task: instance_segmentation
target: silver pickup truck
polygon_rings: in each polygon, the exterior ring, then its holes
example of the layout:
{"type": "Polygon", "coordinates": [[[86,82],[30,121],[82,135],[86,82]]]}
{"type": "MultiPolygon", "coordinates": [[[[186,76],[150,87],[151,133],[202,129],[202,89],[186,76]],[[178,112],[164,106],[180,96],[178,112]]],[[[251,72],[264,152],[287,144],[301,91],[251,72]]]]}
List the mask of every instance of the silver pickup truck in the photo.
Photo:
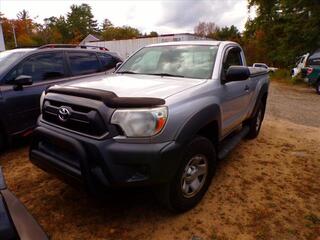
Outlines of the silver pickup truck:
{"type": "Polygon", "coordinates": [[[152,186],[158,199],[173,211],[181,212],[191,209],[201,200],[208,188],[214,173],[217,161],[224,158],[244,137],[251,138],[257,137],[264,117],[268,93],[269,79],[267,69],[247,67],[243,50],[237,43],[210,41],[190,41],[155,44],[140,49],[119,66],[112,75],[85,77],[74,82],[49,88],[41,97],[41,113],[30,150],[30,158],[33,163],[43,169],[58,175],[73,184],[82,185],[92,193],[98,194],[109,188],[140,186],[152,186]]]}

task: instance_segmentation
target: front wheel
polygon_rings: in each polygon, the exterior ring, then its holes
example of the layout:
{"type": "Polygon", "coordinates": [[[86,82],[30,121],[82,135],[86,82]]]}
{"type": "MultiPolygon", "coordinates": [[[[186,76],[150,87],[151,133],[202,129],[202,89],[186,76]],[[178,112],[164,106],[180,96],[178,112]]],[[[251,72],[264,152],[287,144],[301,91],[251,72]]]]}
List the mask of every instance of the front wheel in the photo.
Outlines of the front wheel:
{"type": "Polygon", "coordinates": [[[206,192],[209,186],[215,170],[216,155],[214,145],[206,138],[198,136],[191,141],[185,148],[181,164],[175,177],[171,181],[156,192],[156,194],[161,203],[165,204],[170,209],[176,212],[183,212],[191,209],[199,203],[206,192]]]}

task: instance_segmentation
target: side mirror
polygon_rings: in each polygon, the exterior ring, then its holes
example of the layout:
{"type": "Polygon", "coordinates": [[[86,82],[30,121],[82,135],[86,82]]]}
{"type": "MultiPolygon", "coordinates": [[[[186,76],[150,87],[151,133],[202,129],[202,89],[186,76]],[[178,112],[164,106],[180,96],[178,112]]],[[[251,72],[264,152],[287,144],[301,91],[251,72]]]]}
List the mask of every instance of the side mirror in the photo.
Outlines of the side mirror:
{"type": "Polygon", "coordinates": [[[118,62],[117,64],[116,62],[115,70],[116,70],[121,66],[123,62],[118,62]]]}
{"type": "Polygon", "coordinates": [[[31,85],[33,84],[32,77],[27,75],[22,75],[18,76],[18,77],[14,79],[13,84],[15,85],[14,89],[16,90],[20,90],[24,87],[23,86],[27,85],[31,85]]]}
{"type": "Polygon", "coordinates": [[[227,71],[226,73],[225,82],[241,81],[246,80],[250,77],[250,71],[248,67],[242,66],[230,66],[227,71]]]}

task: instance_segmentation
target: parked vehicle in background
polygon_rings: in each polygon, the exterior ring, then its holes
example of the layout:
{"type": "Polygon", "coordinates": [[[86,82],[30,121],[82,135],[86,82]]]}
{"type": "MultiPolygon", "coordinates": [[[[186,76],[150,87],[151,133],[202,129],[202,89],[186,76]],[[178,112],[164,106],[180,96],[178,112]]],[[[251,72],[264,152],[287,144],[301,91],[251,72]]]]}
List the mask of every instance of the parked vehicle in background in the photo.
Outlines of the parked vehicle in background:
{"type": "Polygon", "coordinates": [[[81,81],[51,87],[43,94],[41,102],[42,110],[30,149],[30,159],[36,165],[48,171],[59,175],[75,184],[84,186],[93,193],[100,193],[110,187],[127,187],[149,185],[153,186],[160,201],[171,209],[181,212],[192,208],[201,200],[210,184],[215,169],[216,161],[225,157],[244,137],[253,138],[257,137],[264,117],[269,85],[268,71],[264,69],[247,67],[245,57],[241,47],[237,43],[210,41],[192,41],[156,44],[144,47],[129,58],[111,75],[85,78],[81,81]]]}
{"type": "Polygon", "coordinates": [[[0,52],[0,150],[4,148],[5,144],[11,141],[14,136],[23,136],[28,135],[35,126],[37,118],[40,113],[39,102],[41,93],[48,87],[52,85],[77,79],[84,75],[104,74],[107,72],[113,71],[117,63],[123,60],[115,53],[109,52],[105,50],[85,48],[72,45],[46,45],[36,49],[18,49],[0,52]]]}
{"type": "Polygon", "coordinates": [[[258,67],[266,69],[270,72],[274,72],[278,70],[278,68],[270,67],[266,64],[264,63],[255,63],[254,62],[253,67],[258,67]]]}
{"type": "Polygon", "coordinates": [[[310,54],[308,53],[307,53],[299,57],[298,58],[298,59],[295,66],[291,71],[291,76],[294,77],[298,76],[298,74],[302,72],[301,71],[305,66],[306,68],[307,61],[310,54]]]}
{"type": "Polygon", "coordinates": [[[18,239],[25,240],[46,240],[48,239],[46,235],[42,229],[38,224],[34,218],[29,214],[27,210],[19,200],[7,189],[2,172],[1,167],[0,168],[0,240],[14,240],[18,239]]]}
{"type": "Polygon", "coordinates": [[[309,58],[307,62],[307,67],[303,68],[302,71],[302,77],[304,77],[306,82],[308,82],[310,85],[315,87],[318,94],[320,95],[320,52],[317,52],[312,55],[309,58]]]}

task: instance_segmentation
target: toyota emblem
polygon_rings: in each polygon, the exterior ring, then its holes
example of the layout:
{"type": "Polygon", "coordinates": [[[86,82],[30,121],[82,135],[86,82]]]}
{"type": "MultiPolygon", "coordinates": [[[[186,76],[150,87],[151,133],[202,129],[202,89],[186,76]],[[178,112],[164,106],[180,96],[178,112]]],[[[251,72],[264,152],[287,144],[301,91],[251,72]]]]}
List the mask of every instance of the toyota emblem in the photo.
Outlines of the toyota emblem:
{"type": "Polygon", "coordinates": [[[71,115],[71,114],[70,110],[66,107],[63,107],[63,106],[59,108],[58,117],[60,121],[65,122],[68,120],[71,115]]]}

